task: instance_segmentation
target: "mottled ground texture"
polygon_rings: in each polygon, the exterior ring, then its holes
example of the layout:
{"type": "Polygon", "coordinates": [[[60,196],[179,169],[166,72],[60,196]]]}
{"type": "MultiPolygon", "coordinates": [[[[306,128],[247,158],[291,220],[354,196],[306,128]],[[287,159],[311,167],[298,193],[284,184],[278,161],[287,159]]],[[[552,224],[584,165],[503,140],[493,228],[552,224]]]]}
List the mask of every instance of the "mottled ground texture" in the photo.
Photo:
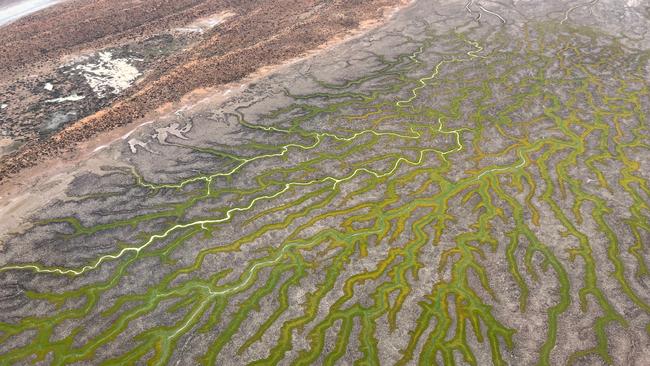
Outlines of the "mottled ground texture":
{"type": "MultiPolygon", "coordinates": [[[[20,18],[0,28],[0,182],[26,168],[74,149],[76,143],[87,140],[102,132],[124,125],[198,88],[212,87],[237,80],[264,66],[279,64],[320,46],[332,39],[382,17],[385,10],[401,4],[401,0],[327,1],[321,0],[66,0],[44,10],[20,18]]],[[[32,7],[37,5],[35,0],[0,0],[0,10],[13,6],[32,7]]]]}
{"type": "MultiPolygon", "coordinates": [[[[1,198],[5,231],[0,249],[0,364],[97,365],[101,364],[318,365],[650,365],[650,53],[650,10],[644,1],[453,1],[418,0],[398,13],[382,27],[246,85],[143,125],[76,166],[63,168],[49,179],[25,183],[22,195],[1,198]],[[30,217],[20,213],[20,198],[32,205],[30,217]]],[[[112,59],[129,57],[129,50],[118,50],[112,59]]]]}

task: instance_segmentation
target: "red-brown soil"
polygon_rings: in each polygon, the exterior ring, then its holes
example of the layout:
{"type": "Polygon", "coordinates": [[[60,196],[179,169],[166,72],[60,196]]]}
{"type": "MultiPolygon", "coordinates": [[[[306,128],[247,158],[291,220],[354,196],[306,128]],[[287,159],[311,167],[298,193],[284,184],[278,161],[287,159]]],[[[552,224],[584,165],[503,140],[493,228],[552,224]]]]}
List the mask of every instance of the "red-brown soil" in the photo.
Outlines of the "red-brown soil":
{"type": "Polygon", "coordinates": [[[209,31],[184,51],[174,53],[157,61],[139,82],[115,100],[110,106],[76,122],[48,137],[29,141],[18,151],[0,158],[0,182],[22,170],[74,150],[76,145],[101,133],[132,122],[168,103],[179,101],[181,97],[197,89],[214,87],[241,79],[265,66],[277,65],[317,48],[365,24],[382,18],[387,8],[402,4],[397,0],[338,0],[334,1],[314,0],[177,0],[173,1],[155,0],[146,1],[128,0],[71,0],[28,16],[0,29],[0,78],[0,92],[13,82],[28,75],[48,74],[65,58],[80,52],[87,52],[130,42],[181,27],[198,18],[221,12],[234,13],[224,24],[209,31]]]}

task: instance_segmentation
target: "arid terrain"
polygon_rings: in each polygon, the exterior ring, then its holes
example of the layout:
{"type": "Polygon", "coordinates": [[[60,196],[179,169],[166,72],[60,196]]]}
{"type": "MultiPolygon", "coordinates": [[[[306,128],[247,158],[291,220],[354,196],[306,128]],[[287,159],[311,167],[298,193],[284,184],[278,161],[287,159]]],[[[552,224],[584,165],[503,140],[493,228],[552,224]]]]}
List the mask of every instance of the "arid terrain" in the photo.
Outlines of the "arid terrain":
{"type": "Polygon", "coordinates": [[[587,365],[650,365],[650,6],[639,0],[548,1],[416,0],[412,2],[370,1],[311,2],[295,1],[70,1],[29,14],[0,28],[0,67],[5,145],[1,159],[0,212],[0,365],[587,365]]]}
{"type": "MultiPolygon", "coordinates": [[[[77,143],[85,141],[101,132],[130,123],[197,89],[214,87],[238,80],[265,66],[277,65],[324,45],[333,39],[367,26],[383,18],[384,14],[402,3],[392,0],[351,1],[269,1],[183,0],[173,1],[151,0],[145,1],[123,0],[69,0],[21,18],[0,29],[0,180],[47,159],[61,157],[64,153],[75,149],[77,143]]],[[[7,2],[7,7],[14,5],[23,2],[7,2]]]]}

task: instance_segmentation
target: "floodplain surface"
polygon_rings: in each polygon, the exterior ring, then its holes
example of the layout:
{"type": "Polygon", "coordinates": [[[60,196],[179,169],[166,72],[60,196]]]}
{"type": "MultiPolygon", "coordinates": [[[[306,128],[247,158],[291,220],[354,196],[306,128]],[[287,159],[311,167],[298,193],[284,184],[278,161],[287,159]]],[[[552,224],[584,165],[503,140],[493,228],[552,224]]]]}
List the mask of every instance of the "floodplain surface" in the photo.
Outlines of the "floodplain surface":
{"type": "Polygon", "coordinates": [[[225,92],[221,102],[206,101],[146,124],[105,147],[74,169],[64,191],[4,238],[0,251],[0,364],[182,364],[231,365],[312,364],[403,365],[647,365],[650,361],[650,124],[648,9],[638,2],[600,1],[577,3],[554,1],[514,1],[509,5],[486,1],[420,1],[402,10],[380,28],[251,83],[225,92]]]}

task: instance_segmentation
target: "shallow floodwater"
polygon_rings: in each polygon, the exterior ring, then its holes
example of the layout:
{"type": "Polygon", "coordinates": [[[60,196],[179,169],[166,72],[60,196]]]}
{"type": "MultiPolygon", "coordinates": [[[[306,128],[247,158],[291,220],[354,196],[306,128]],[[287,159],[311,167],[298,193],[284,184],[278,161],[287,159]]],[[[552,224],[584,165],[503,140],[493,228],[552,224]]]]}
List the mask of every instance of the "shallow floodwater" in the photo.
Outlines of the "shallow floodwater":
{"type": "Polygon", "coordinates": [[[56,3],[60,2],[60,0],[0,0],[0,27],[27,15],[55,4],[56,3]]]}

